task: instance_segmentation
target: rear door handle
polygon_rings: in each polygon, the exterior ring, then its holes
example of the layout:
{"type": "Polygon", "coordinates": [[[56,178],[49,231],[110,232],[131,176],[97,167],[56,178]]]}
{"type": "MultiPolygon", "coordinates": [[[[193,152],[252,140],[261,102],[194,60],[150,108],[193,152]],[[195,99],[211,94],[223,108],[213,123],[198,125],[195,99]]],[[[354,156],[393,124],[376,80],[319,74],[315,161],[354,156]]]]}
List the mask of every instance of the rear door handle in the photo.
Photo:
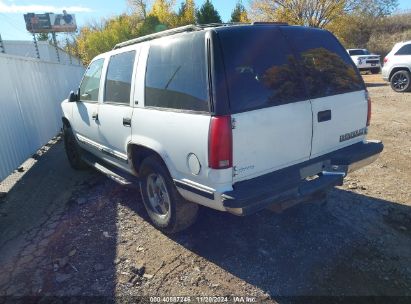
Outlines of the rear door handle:
{"type": "Polygon", "coordinates": [[[123,126],[130,127],[131,127],[131,118],[125,117],[123,119],[123,126]]]}
{"type": "Polygon", "coordinates": [[[98,113],[97,112],[93,112],[91,117],[92,117],[93,120],[98,120],[98,113]]]}
{"type": "Polygon", "coordinates": [[[322,111],[318,112],[317,116],[318,120],[318,122],[322,122],[331,120],[332,115],[331,114],[331,110],[324,110],[326,111],[322,111]]]}

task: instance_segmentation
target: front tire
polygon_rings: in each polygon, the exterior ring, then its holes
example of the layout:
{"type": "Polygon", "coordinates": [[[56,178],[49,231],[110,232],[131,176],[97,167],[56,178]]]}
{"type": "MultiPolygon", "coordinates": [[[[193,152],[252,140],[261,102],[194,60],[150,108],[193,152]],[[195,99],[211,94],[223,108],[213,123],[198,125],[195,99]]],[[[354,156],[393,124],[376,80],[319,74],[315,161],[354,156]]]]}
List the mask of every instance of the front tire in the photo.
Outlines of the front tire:
{"type": "Polygon", "coordinates": [[[411,87],[411,73],[405,70],[400,70],[393,74],[390,80],[391,87],[394,91],[399,92],[405,92],[410,91],[411,87]]]}
{"type": "Polygon", "coordinates": [[[71,167],[76,170],[82,170],[86,168],[87,167],[86,163],[82,160],[81,155],[81,149],[78,145],[71,128],[65,125],[64,124],[63,130],[64,144],[67,157],[68,160],[71,167]]]}
{"type": "Polygon", "coordinates": [[[193,224],[197,217],[199,207],[197,204],[186,201],[178,192],[168,171],[161,159],[155,156],[149,156],[143,161],[139,172],[140,180],[140,189],[144,204],[151,221],[155,227],[164,232],[170,234],[178,232],[187,228],[193,224]]]}

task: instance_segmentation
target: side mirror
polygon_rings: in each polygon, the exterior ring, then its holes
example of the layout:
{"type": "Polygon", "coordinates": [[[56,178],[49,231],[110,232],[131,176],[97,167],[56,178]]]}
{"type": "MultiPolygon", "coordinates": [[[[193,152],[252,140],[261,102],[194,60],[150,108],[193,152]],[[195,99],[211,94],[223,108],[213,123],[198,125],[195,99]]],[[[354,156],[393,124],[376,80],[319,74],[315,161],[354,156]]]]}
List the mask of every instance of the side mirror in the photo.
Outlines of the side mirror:
{"type": "Polygon", "coordinates": [[[72,91],[71,91],[68,98],[68,102],[75,102],[79,101],[79,95],[75,93],[72,91]]]}

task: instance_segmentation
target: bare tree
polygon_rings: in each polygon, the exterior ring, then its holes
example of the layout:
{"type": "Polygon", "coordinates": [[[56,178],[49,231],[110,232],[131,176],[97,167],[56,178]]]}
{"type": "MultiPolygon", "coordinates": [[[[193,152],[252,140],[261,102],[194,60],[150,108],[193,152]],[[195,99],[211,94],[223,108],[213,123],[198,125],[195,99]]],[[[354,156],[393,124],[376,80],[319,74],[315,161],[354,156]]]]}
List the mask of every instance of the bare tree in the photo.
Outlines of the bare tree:
{"type": "Polygon", "coordinates": [[[283,21],[301,25],[323,28],[343,16],[362,9],[366,9],[370,10],[372,7],[373,14],[380,15],[387,14],[396,6],[397,0],[313,0],[252,0],[251,5],[254,18],[279,21],[283,21]]]}
{"type": "Polygon", "coordinates": [[[149,5],[149,1],[147,0],[127,0],[127,2],[128,6],[132,9],[133,13],[140,17],[143,20],[145,20],[147,16],[148,7],[149,5]]]}

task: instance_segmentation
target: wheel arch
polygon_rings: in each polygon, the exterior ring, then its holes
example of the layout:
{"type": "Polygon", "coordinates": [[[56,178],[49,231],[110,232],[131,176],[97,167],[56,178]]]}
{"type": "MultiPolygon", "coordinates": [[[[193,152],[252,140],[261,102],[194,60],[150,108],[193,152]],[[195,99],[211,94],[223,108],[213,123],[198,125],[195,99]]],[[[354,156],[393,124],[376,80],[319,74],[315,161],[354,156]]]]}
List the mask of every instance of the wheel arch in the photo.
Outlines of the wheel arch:
{"type": "Polygon", "coordinates": [[[411,72],[410,68],[405,66],[401,66],[397,67],[394,67],[391,71],[389,75],[389,79],[391,82],[391,79],[394,74],[395,73],[402,70],[406,71],[411,72]]]}
{"type": "Polygon", "coordinates": [[[65,126],[69,128],[71,128],[71,126],[69,120],[64,116],[63,115],[62,120],[63,126],[65,126]]]}
{"type": "Polygon", "coordinates": [[[167,157],[166,152],[153,145],[142,144],[138,143],[130,142],[127,147],[127,156],[131,165],[134,174],[137,176],[139,175],[139,171],[142,163],[146,158],[153,155],[159,158],[167,169],[173,179],[173,177],[175,172],[174,168],[170,162],[171,161],[166,161],[167,157]]]}

